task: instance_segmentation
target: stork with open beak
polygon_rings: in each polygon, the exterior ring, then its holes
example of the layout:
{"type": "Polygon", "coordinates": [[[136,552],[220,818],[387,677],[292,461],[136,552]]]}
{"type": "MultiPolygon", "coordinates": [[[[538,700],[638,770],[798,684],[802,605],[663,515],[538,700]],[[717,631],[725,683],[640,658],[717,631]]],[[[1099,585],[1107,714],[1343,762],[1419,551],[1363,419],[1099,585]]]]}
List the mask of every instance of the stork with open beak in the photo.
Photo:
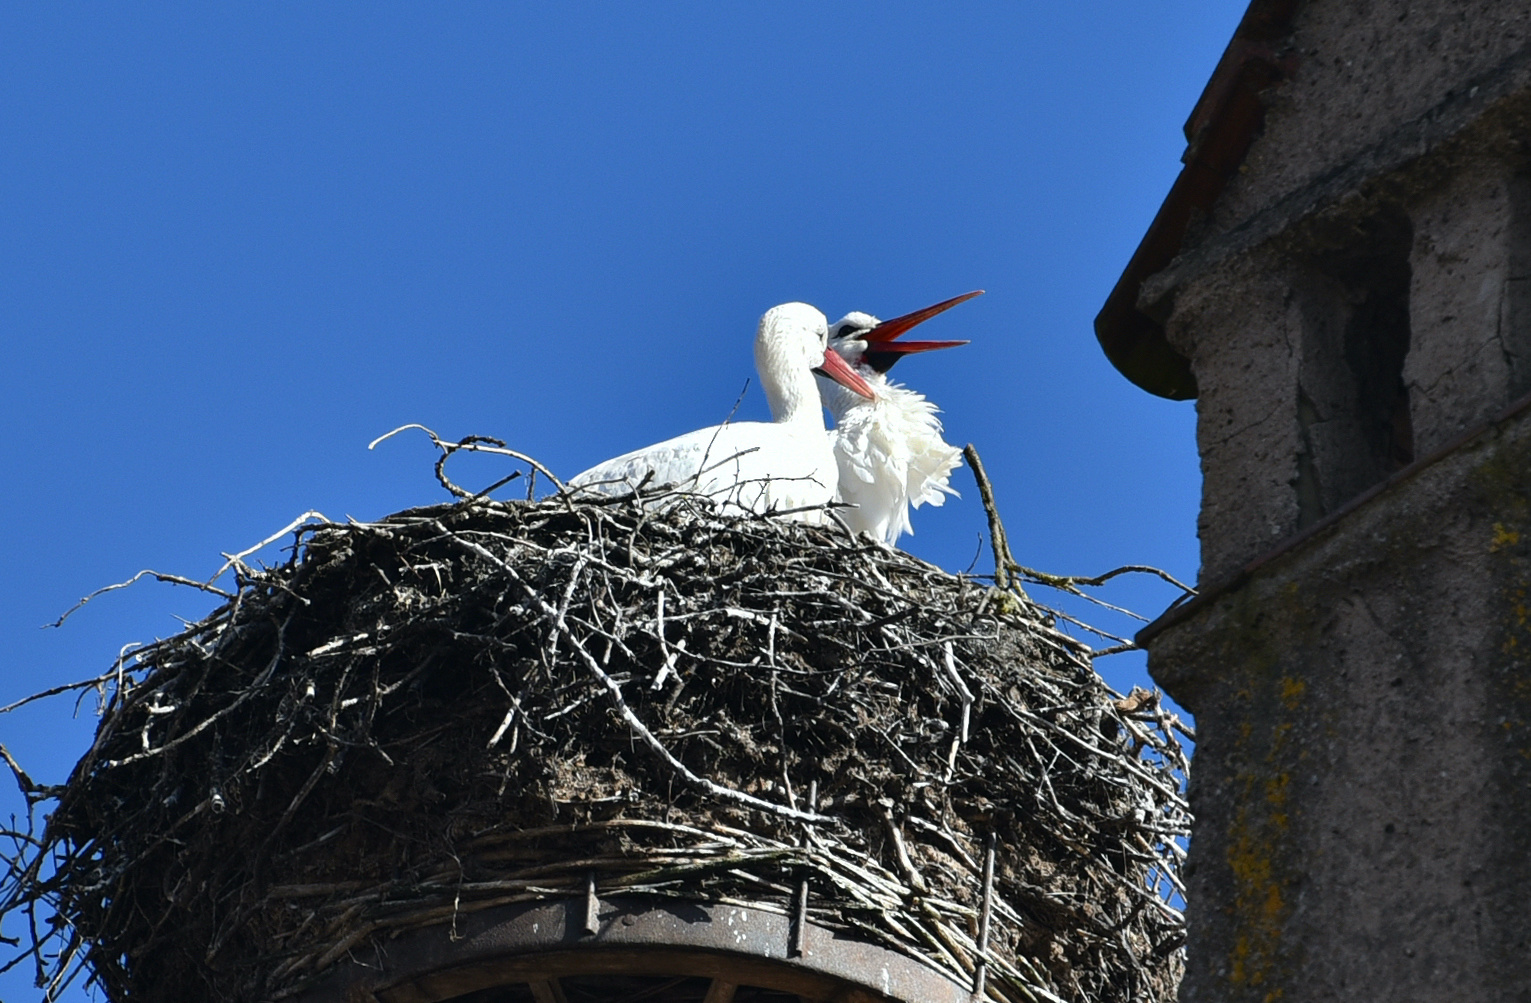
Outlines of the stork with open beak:
{"type": "Polygon", "coordinates": [[[962,452],[944,441],[937,408],[922,395],[888,380],[885,373],[905,355],[968,344],[964,341],[896,341],[915,326],[983,292],[978,290],[884,322],[864,312],[851,312],[830,327],[829,347],[872,387],[874,396],[847,393],[841,385],[820,378],[819,389],[836,425],[830,436],[838,469],[837,500],[852,506],[838,511],[850,528],[893,546],[903,533],[912,533],[909,511],[924,504],[942,505],[947,494],[956,495],[948,482],[962,452]]]}
{"type": "Polygon", "coordinates": [[[705,428],[619,456],[577,475],[568,486],[610,494],[626,494],[646,484],[653,489],[666,484],[710,499],[726,511],[757,513],[788,512],[799,521],[824,522],[823,506],[834,500],[839,469],[827,434],[815,372],[859,400],[871,400],[875,391],[837,352],[828,349],[828,320],[818,309],[803,303],[787,303],[768,310],[759,323],[754,348],[756,366],[773,418],[773,422],[740,422],[705,428]]]}

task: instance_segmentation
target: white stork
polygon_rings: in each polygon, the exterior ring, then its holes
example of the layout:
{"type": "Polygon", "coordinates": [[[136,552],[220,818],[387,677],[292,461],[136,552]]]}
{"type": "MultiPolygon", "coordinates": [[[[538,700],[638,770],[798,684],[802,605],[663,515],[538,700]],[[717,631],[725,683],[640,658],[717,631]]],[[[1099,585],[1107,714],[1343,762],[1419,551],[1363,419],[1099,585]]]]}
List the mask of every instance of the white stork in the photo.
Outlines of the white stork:
{"type": "Polygon", "coordinates": [[[820,372],[859,399],[871,399],[874,390],[837,353],[827,348],[828,326],[824,313],[804,303],[789,303],[769,309],[759,323],[754,348],[756,366],[773,418],[773,422],[740,422],[705,428],[617,457],[577,475],[568,486],[621,495],[643,486],[669,485],[707,498],[725,508],[755,513],[790,512],[800,521],[823,522],[825,513],[812,507],[826,505],[834,499],[838,469],[826,428],[814,372],[820,372]]]}
{"type": "Polygon", "coordinates": [[[872,386],[876,396],[869,398],[848,393],[840,385],[819,379],[823,401],[836,422],[831,437],[838,468],[837,500],[852,506],[838,511],[850,528],[893,546],[904,532],[913,533],[908,510],[923,504],[942,505],[947,494],[957,494],[949,485],[950,474],[958,463],[962,452],[944,441],[937,408],[922,395],[888,380],[885,374],[903,355],[961,345],[967,341],[894,341],[917,324],[982,293],[981,289],[884,322],[866,313],[852,312],[830,327],[829,347],[872,386]]]}

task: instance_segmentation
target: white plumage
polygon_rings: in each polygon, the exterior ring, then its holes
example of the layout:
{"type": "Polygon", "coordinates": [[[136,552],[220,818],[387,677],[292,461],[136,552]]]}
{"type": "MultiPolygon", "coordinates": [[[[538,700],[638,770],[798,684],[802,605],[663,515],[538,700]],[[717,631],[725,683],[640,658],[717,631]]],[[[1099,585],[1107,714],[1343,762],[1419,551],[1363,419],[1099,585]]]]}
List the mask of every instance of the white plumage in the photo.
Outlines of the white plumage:
{"type": "Polygon", "coordinates": [[[854,395],[826,379],[818,380],[822,398],[836,425],[830,436],[837,467],[837,500],[852,506],[838,511],[850,528],[893,546],[903,533],[913,533],[909,510],[925,504],[942,506],[946,496],[958,494],[949,484],[951,474],[960,461],[961,451],[943,440],[938,408],[921,394],[888,380],[885,372],[901,355],[964,344],[960,341],[924,342],[894,342],[895,338],[928,318],[980,293],[975,292],[883,323],[871,315],[853,311],[830,327],[829,346],[866,380],[875,393],[872,399],[854,395]]]}
{"type": "Polygon", "coordinates": [[[922,395],[869,370],[862,371],[878,399],[854,404],[843,401],[841,394],[826,392],[825,402],[836,422],[831,437],[837,466],[838,500],[856,507],[838,511],[852,531],[863,532],[891,545],[904,533],[913,533],[908,510],[927,504],[942,506],[946,494],[956,494],[947,481],[960,460],[961,451],[944,442],[937,408],[922,395]]]}
{"type": "Polygon", "coordinates": [[[761,513],[811,509],[791,516],[802,521],[823,522],[824,512],[810,510],[834,500],[838,469],[827,432],[814,372],[821,370],[859,399],[869,398],[874,391],[836,353],[827,349],[828,325],[823,313],[807,304],[791,303],[772,308],[761,318],[755,341],[756,366],[774,421],[730,423],[698,430],[606,461],[574,477],[569,487],[622,495],[642,486],[670,485],[707,498],[727,510],[761,513]]]}

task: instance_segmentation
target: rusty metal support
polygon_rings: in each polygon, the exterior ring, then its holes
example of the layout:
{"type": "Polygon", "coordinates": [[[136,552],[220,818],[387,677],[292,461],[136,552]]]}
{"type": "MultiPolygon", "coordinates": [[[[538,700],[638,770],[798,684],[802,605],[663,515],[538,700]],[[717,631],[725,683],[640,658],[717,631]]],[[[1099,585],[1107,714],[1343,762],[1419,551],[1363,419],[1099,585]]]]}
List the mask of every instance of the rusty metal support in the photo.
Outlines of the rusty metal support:
{"type": "Polygon", "coordinates": [[[558,979],[554,978],[543,981],[534,981],[527,983],[537,1003],[568,1003],[558,979]]]}
{"type": "Polygon", "coordinates": [[[908,1003],[971,1003],[971,987],[942,974],[919,959],[809,923],[802,926],[802,954],[791,958],[786,951],[794,936],[793,918],[759,908],[614,897],[600,899],[604,922],[593,936],[584,929],[586,898],[578,895],[562,901],[509,905],[462,916],[455,941],[444,924],[377,941],[361,961],[341,962],[326,978],[293,999],[292,1003],[341,1003],[362,999],[386,1003],[437,1003],[487,989],[527,985],[538,1003],[559,1003],[557,979],[609,975],[681,976],[714,980],[707,1003],[726,1003],[735,986],[753,986],[816,1000],[869,1003],[891,999],[908,1003]]]}
{"type": "Polygon", "coordinates": [[[734,984],[721,979],[713,979],[702,1003],[731,1003],[738,986],[734,984]]]}
{"type": "MultiPolygon", "coordinates": [[[[809,882],[806,873],[801,879],[797,888],[792,939],[788,956],[801,957],[804,952],[804,941],[807,924],[807,912],[809,893],[809,882]]],[[[810,782],[808,801],[808,809],[810,813],[817,811],[817,791],[818,783],[816,779],[810,782]]],[[[808,830],[805,823],[800,838],[800,846],[806,849],[809,844],[808,830]]]]}
{"type": "Polygon", "coordinates": [[[599,933],[600,928],[599,919],[599,902],[596,889],[595,872],[591,871],[587,875],[583,928],[585,933],[593,935],[599,933]]]}

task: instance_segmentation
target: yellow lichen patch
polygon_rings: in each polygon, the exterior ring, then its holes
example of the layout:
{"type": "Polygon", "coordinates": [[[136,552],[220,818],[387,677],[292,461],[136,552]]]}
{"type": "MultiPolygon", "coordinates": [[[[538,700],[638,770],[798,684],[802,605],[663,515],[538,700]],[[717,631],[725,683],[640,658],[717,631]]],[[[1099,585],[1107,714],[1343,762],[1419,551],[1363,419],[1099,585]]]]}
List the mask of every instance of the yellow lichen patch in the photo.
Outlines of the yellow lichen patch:
{"type": "Polygon", "coordinates": [[[1266,781],[1266,798],[1273,808],[1270,818],[1273,827],[1279,831],[1285,831],[1288,827],[1288,816],[1285,810],[1290,782],[1290,774],[1282,773],[1266,781]]]}
{"type": "Polygon", "coordinates": [[[1492,528],[1493,534],[1490,546],[1490,552],[1497,552],[1507,547],[1512,547],[1518,544],[1521,538],[1519,531],[1506,527],[1503,523],[1495,522],[1492,528]]]}
{"type": "Polygon", "coordinates": [[[1277,812],[1264,819],[1253,819],[1248,807],[1241,807],[1236,820],[1234,837],[1227,854],[1236,885],[1235,906],[1239,927],[1232,954],[1229,978],[1234,985],[1261,985],[1273,974],[1286,905],[1282,881],[1277,877],[1270,854],[1275,834],[1287,827],[1286,813],[1277,812]]]}
{"type": "MultiPolygon", "coordinates": [[[[1244,771],[1238,778],[1244,792],[1232,829],[1227,856],[1234,881],[1234,907],[1237,931],[1229,961],[1229,982],[1237,986],[1269,986],[1276,978],[1283,926],[1290,905],[1285,897],[1286,879],[1275,853],[1288,841],[1290,825],[1291,773],[1281,767],[1290,757],[1290,743],[1297,724],[1292,715],[1299,708],[1307,689],[1306,681],[1294,676],[1280,676],[1273,688],[1284,712],[1263,731],[1268,743],[1261,759],[1264,769],[1244,771]]],[[[1239,728],[1239,744],[1246,748],[1258,733],[1247,719],[1239,728]]],[[[1280,986],[1271,986],[1265,1000],[1277,1000],[1284,994],[1280,986]]]]}
{"type": "Polygon", "coordinates": [[[1499,648],[1513,659],[1519,657],[1523,637],[1531,637],[1531,603],[1526,602],[1526,585],[1519,585],[1510,594],[1510,620],[1505,627],[1505,639],[1499,648]]]}
{"type": "Polygon", "coordinates": [[[1521,637],[1531,632],[1531,604],[1527,604],[1527,588],[1523,585],[1513,590],[1509,602],[1510,621],[1505,632],[1505,639],[1501,647],[1504,653],[1513,657],[1517,655],[1521,644],[1521,637]]]}
{"type": "Polygon", "coordinates": [[[1531,760],[1531,745],[1526,744],[1528,733],[1527,723],[1531,715],[1531,672],[1524,671],[1525,655],[1521,649],[1531,647],[1531,604],[1528,600],[1528,589],[1522,574],[1509,596],[1508,621],[1505,626],[1502,652],[1519,668],[1506,676],[1507,698],[1501,701],[1502,719],[1499,725],[1522,759],[1531,760]]]}
{"type": "MultiPolygon", "coordinates": [[[[1259,986],[1274,974],[1283,920],[1287,909],[1283,877],[1277,873],[1272,857],[1275,847],[1281,845],[1289,827],[1289,816],[1285,809],[1289,794],[1290,776],[1283,772],[1263,779],[1264,799],[1271,811],[1255,811],[1249,798],[1245,798],[1236,818],[1228,859],[1235,881],[1235,908],[1239,929],[1231,956],[1230,981],[1236,985],[1259,986]]],[[[1257,776],[1245,776],[1246,789],[1256,787],[1257,776]]]]}

